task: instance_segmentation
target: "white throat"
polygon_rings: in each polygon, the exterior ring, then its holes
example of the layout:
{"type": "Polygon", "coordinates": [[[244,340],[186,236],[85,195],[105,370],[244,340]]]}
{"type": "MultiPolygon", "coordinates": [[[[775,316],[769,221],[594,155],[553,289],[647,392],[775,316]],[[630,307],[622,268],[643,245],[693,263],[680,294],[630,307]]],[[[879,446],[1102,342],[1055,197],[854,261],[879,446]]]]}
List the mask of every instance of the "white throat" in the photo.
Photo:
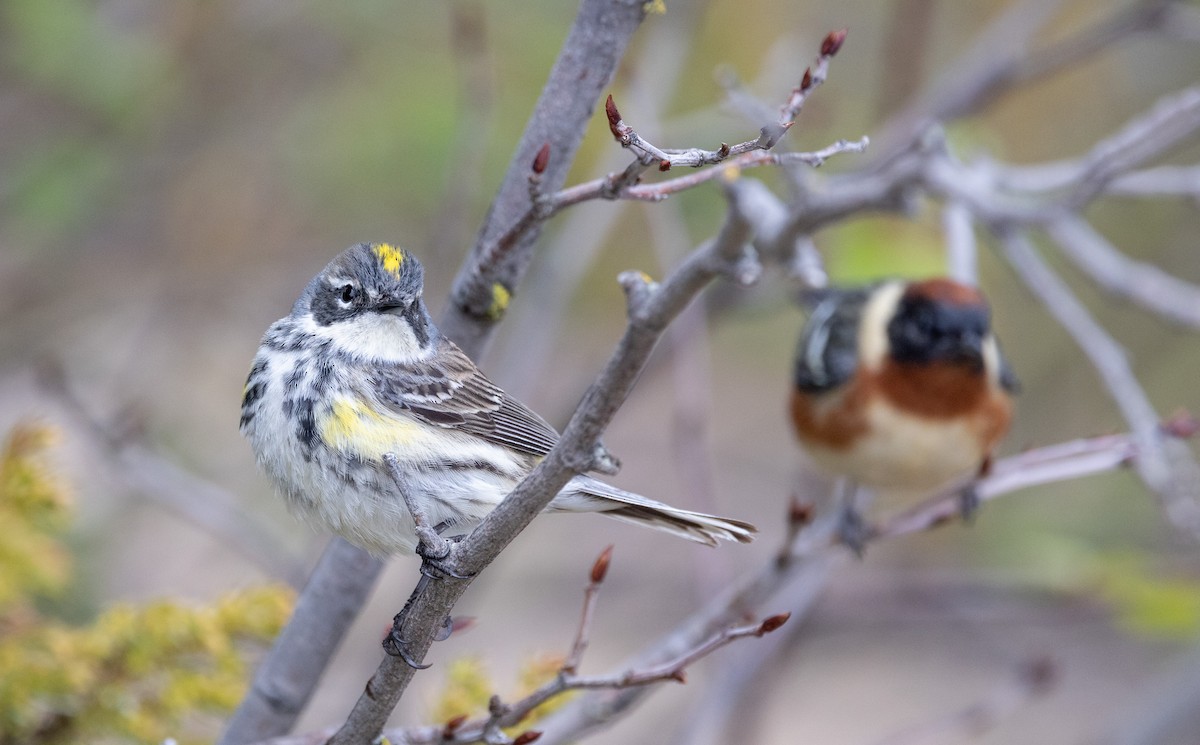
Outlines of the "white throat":
{"type": "Polygon", "coordinates": [[[336,322],[326,326],[317,325],[310,317],[306,319],[307,329],[319,337],[328,339],[342,352],[362,358],[381,362],[405,364],[426,360],[435,352],[433,345],[422,348],[415,333],[406,319],[391,314],[371,312],[357,317],[350,322],[336,322]]]}

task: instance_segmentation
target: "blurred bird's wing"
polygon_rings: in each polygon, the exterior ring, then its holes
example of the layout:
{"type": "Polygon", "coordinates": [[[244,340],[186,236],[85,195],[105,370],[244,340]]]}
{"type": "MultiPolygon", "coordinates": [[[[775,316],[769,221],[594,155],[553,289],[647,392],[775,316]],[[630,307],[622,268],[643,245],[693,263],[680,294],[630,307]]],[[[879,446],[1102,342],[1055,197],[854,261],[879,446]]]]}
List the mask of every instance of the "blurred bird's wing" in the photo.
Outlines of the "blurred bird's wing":
{"type": "Polygon", "coordinates": [[[794,383],[798,389],[810,393],[819,393],[834,389],[851,378],[857,365],[858,349],[858,329],[863,310],[875,286],[849,290],[826,289],[821,291],[801,333],[796,354],[794,370],[794,383]]]}
{"type": "Polygon", "coordinates": [[[1020,392],[1021,388],[1021,384],[1007,358],[1004,354],[997,337],[996,342],[999,355],[999,382],[1001,387],[1007,392],[1011,394],[1016,394],[1020,392]]]}
{"type": "Polygon", "coordinates": [[[441,339],[436,354],[418,365],[400,364],[378,364],[372,371],[373,394],[383,407],[403,411],[431,425],[464,432],[496,444],[536,456],[545,456],[558,439],[558,433],[542,418],[487,379],[463,351],[447,339],[441,339]]]}

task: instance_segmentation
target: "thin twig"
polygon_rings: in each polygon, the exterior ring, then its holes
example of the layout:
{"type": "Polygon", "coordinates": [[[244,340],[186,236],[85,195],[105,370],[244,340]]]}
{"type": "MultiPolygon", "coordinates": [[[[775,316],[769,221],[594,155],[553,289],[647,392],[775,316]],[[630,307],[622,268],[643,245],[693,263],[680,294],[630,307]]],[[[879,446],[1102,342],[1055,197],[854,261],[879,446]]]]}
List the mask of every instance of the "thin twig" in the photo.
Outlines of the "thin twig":
{"type": "MultiPolygon", "coordinates": [[[[650,184],[631,185],[613,193],[609,198],[627,200],[657,202],[721,176],[729,169],[743,170],[757,167],[800,164],[818,167],[831,157],[844,153],[863,153],[871,141],[866,136],[854,141],[839,140],[818,151],[780,153],[765,151],[754,151],[729,159],[723,169],[706,169],[690,174],[650,184]]],[[[586,201],[605,198],[608,181],[602,178],[565,188],[550,199],[555,211],[586,201]]]]}
{"type": "Polygon", "coordinates": [[[613,546],[609,545],[598,557],[591,570],[589,577],[589,582],[585,590],[584,601],[579,625],[569,653],[562,666],[563,671],[569,673],[576,672],[589,641],[589,634],[594,612],[596,600],[600,587],[604,580],[611,562],[613,546]]]}

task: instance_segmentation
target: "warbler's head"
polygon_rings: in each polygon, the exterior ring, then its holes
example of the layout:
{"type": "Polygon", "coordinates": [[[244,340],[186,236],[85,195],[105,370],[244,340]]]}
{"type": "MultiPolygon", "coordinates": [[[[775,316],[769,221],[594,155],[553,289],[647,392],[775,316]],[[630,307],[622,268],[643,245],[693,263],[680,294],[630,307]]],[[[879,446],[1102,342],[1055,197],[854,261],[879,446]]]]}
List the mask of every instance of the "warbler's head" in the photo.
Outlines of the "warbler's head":
{"type": "Polygon", "coordinates": [[[423,285],[423,267],[414,256],[400,247],[384,243],[359,243],[342,252],[311,281],[293,308],[293,317],[310,318],[317,333],[330,339],[343,351],[368,358],[401,361],[421,358],[432,353],[437,332],[422,301],[423,285]]]}
{"type": "Polygon", "coordinates": [[[909,284],[904,290],[888,323],[887,332],[890,356],[898,362],[913,363],[945,362],[965,366],[975,370],[983,370],[985,346],[990,336],[990,312],[988,304],[977,289],[943,278],[936,278],[909,284]]]}

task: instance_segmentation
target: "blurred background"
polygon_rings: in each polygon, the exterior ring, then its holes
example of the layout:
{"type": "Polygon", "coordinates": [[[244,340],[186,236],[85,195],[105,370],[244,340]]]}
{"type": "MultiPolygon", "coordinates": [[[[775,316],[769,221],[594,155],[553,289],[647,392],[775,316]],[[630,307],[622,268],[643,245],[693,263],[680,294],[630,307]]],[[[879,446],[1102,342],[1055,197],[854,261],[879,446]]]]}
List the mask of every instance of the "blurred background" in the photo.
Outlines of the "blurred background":
{"type": "MultiPolygon", "coordinates": [[[[69,538],[80,572],[54,612],[81,622],[113,603],[169,596],[200,601],[267,581],[300,582],[327,539],[291,520],[236,431],[242,384],[262,333],[334,254],[363,239],[400,242],[427,265],[426,295],[435,319],[572,19],[575,4],[542,0],[509,3],[256,0],[157,3],[144,0],[0,0],[0,433],[30,416],[51,421],[63,434],[54,459],[73,487],[77,515],[69,538]]],[[[1114,473],[1014,494],[987,506],[971,528],[956,525],[871,548],[864,561],[840,564],[815,612],[798,627],[756,697],[755,742],[869,743],[982,698],[1030,656],[1052,655],[1060,684],[982,738],[985,743],[1093,742],[1144,710],[1148,691],[1200,637],[1200,550],[1166,525],[1153,498],[1130,473],[1114,473]]],[[[610,542],[617,547],[583,670],[603,672],[673,625],[726,582],[769,559],[782,537],[786,503],[805,473],[783,416],[793,347],[802,319],[787,279],[774,270],[751,292],[717,291],[711,311],[664,345],[604,440],[625,465],[616,483],[669,502],[751,520],[763,531],[758,543],[711,551],[594,516],[539,519],[468,592],[458,611],[479,618],[474,629],[436,646],[394,721],[429,722],[451,660],[478,655],[503,693],[529,657],[568,649],[590,562],[610,542]]],[[[625,119],[658,146],[703,147],[755,138],[758,126],[724,103],[729,79],[775,108],[796,84],[829,30],[848,26],[850,37],[789,136],[789,147],[808,150],[867,134],[958,65],[978,36],[1017,4],[998,0],[669,1],[637,34],[612,89],[625,119]]],[[[658,205],[589,203],[555,217],[482,367],[501,385],[561,427],[624,327],[624,303],[614,276],[633,267],[657,276],[718,227],[724,208],[718,189],[707,185],[658,205]]],[[[1200,79],[1200,35],[1184,27],[1176,33],[1134,33],[1067,70],[1022,86],[948,128],[958,154],[1022,164],[1076,157],[1159,98],[1200,79]]],[[[994,305],[995,324],[1025,388],[1005,452],[1126,428],[1086,359],[1000,260],[981,244],[980,282],[994,305]]],[[[1199,406],[1197,334],[1114,300],[1054,259],[1103,325],[1122,342],[1160,414],[1199,406]]],[[[921,207],[910,216],[862,216],[815,236],[834,282],[945,271],[939,212],[921,207]]],[[[1195,201],[1101,199],[1086,215],[1122,251],[1200,283],[1195,201]]],[[[340,721],[377,665],[380,635],[416,580],[416,561],[395,559],[300,724],[302,730],[340,721]]],[[[668,742],[710,672],[755,641],[724,650],[596,742],[668,742]]],[[[599,113],[585,138],[570,184],[626,165],[599,113]]],[[[1127,2],[1061,2],[1039,45],[1087,28],[1127,2]]],[[[848,169],[867,154],[836,157],[824,169],[848,169]]],[[[746,173],[785,191],[776,173],[746,173]]],[[[1172,160],[1195,163],[1196,140],[1172,160]]]]}

